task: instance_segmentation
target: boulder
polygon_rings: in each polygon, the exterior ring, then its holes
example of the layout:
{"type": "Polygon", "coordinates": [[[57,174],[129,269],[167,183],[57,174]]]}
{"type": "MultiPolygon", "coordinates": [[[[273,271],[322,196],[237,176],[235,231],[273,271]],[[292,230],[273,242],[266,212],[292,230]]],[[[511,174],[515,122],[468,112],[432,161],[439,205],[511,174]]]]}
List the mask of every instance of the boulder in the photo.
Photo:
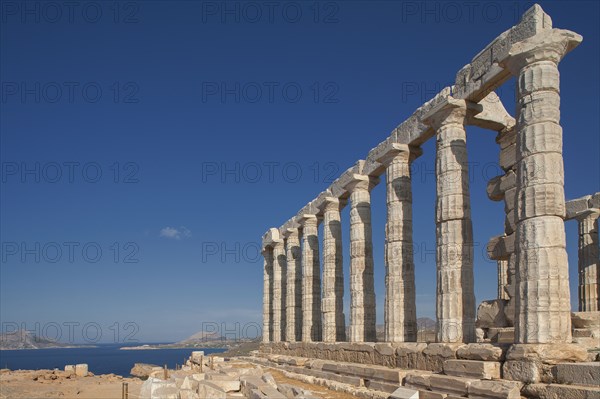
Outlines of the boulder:
{"type": "Polygon", "coordinates": [[[131,369],[130,373],[132,376],[144,379],[150,377],[151,373],[154,371],[160,371],[163,369],[162,368],[156,365],[151,364],[139,363],[135,363],[133,368],[131,369]]]}

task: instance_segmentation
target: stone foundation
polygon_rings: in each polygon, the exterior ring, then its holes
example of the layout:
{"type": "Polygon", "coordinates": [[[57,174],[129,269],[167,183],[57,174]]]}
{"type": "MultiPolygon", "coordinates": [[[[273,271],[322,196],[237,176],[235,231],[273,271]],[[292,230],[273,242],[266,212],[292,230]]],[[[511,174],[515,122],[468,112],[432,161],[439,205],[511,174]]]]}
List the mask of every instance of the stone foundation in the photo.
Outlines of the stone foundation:
{"type": "Polygon", "coordinates": [[[455,358],[458,366],[473,365],[501,371],[501,378],[530,384],[535,383],[558,383],[556,365],[573,364],[597,360],[598,353],[589,352],[583,347],[576,344],[525,344],[509,345],[482,343],[465,344],[455,343],[353,343],[346,342],[329,343],[292,343],[282,342],[263,344],[260,349],[261,354],[279,355],[341,362],[358,363],[364,365],[386,366],[392,368],[419,370],[436,373],[444,373],[455,358]]]}

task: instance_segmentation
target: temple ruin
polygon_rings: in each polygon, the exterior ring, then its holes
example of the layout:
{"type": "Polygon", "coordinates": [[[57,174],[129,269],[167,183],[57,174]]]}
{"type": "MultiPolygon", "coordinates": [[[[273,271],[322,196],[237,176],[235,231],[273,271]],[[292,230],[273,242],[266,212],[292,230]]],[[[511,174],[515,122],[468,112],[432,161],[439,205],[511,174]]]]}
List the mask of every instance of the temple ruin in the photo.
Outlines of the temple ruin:
{"type": "MultiPolygon", "coordinates": [[[[600,213],[600,192],[566,202],[565,197],[558,63],[583,40],[576,32],[553,28],[551,18],[536,4],[523,15],[519,23],[496,38],[456,74],[455,85],[443,89],[392,131],[388,138],[373,149],[279,228],[270,228],[262,238],[264,261],[263,333],[262,353],[266,356],[290,356],[421,370],[443,377],[484,379],[487,371],[493,380],[518,382],[526,397],[600,397],[598,390],[582,388],[589,396],[545,395],[536,384],[543,383],[554,385],[583,383],[561,381],[556,365],[578,363],[585,367],[597,358],[600,322],[598,217],[600,213]],[[498,264],[498,297],[477,306],[474,293],[473,266],[473,240],[465,127],[476,126],[497,132],[499,164],[505,174],[490,180],[486,191],[491,201],[504,201],[505,223],[487,245],[487,252],[498,264]],[[412,234],[413,222],[410,164],[423,153],[420,148],[428,139],[436,139],[436,261],[437,273],[435,342],[417,342],[417,316],[412,234]],[[385,181],[386,188],[384,340],[376,343],[376,314],[370,190],[385,181]],[[568,264],[564,222],[575,219],[579,226],[579,312],[571,313],[568,264]],[[516,77],[516,117],[510,116],[494,91],[512,77],[516,77]],[[346,324],[343,302],[345,277],[350,281],[349,329],[346,324]],[[350,206],[350,232],[342,231],[340,210],[350,206]],[[350,258],[350,276],[343,276],[343,257],[350,258]],[[350,248],[342,248],[342,238],[349,233],[350,248]],[[319,223],[323,226],[322,238],[318,232],[319,223]],[[483,372],[467,372],[480,367],[483,372]]],[[[513,386],[506,387],[506,396],[471,392],[468,387],[447,389],[457,381],[406,379],[396,382],[412,389],[458,397],[488,398],[515,397],[513,386]]]]}

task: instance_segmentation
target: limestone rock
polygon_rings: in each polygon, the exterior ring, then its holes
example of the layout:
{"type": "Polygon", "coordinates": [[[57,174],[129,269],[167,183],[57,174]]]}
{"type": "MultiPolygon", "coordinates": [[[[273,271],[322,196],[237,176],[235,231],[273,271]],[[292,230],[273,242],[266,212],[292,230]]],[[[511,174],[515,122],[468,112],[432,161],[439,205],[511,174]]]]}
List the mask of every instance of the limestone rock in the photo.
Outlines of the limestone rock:
{"type": "Polygon", "coordinates": [[[592,312],[572,312],[571,315],[572,324],[574,328],[600,328],[600,311],[594,311],[592,312]]]}

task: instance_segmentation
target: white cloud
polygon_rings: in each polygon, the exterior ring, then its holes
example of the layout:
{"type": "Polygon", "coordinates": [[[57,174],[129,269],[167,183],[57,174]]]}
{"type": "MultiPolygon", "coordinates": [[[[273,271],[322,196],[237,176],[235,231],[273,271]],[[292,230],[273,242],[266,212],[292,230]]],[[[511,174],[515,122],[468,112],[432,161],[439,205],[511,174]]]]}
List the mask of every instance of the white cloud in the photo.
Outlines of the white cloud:
{"type": "Polygon", "coordinates": [[[166,227],[162,229],[161,230],[159,236],[162,237],[179,240],[183,238],[187,238],[191,237],[191,231],[184,226],[180,226],[179,228],[170,227],[166,227]]]}

